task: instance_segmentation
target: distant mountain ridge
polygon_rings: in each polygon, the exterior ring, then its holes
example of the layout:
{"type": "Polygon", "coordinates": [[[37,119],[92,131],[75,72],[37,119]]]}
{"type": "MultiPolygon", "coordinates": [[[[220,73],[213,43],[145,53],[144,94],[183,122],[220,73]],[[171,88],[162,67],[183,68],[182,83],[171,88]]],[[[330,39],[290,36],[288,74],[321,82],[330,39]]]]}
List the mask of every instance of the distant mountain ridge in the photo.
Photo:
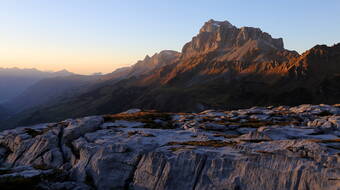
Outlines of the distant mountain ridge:
{"type": "Polygon", "coordinates": [[[210,109],[234,109],[254,106],[277,105],[296,105],[306,103],[316,104],[323,103],[332,104],[337,103],[340,98],[340,43],[330,47],[318,45],[300,55],[295,51],[285,50],[282,38],[273,38],[267,33],[258,28],[246,27],[238,28],[226,21],[221,21],[208,20],[194,38],[183,46],[182,51],[178,52],[166,50],[152,56],[146,56],[144,60],[138,61],[134,66],[118,69],[112,73],[102,76],[95,84],[78,94],[65,99],[24,111],[7,122],[16,125],[23,125],[60,120],[67,118],[106,113],[116,113],[130,108],[157,109],[161,111],[188,112],[210,109]]]}
{"type": "MultiPolygon", "coordinates": [[[[29,87],[19,95],[5,103],[3,105],[12,111],[12,112],[17,113],[30,108],[43,105],[56,103],[65,99],[77,97],[79,95],[92,89],[95,89],[108,84],[112,85],[118,81],[132,77],[138,77],[144,75],[157,68],[160,68],[171,63],[179,57],[179,52],[168,50],[164,50],[163,52],[157,53],[151,57],[147,56],[144,60],[140,60],[135,64],[129,67],[120,68],[111,73],[104,75],[75,75],[55,77],[49,77],[41,80],[29,87]]],[[[65,73],[68,71],[62,71],[52,74],[60,74],[65,73]]]]}
{"type": "Polygon", "coordinates": [[[30,69],[8,68],[0,68],[0,103],[11,99],[20,94],[27,88],[42,79],[46,78],[57,77],[61,77],[73,75],[74,74],[66,70],[63,70],[55,72],[48,72],[40,71],[36,69],[30,69]]]}
{"type": "Polygon", "coordinates": [[[67,76],[75,74],[65,69],[58,71],[55,72],[51,71],[41,71],[37,69],[33,68],[23,68],[21,69],[16,67],[10,68],[1,68],[0,66],[0,70],[1,76],[32,76],[43,75],[52,77],[63,76],[67,76]]]}

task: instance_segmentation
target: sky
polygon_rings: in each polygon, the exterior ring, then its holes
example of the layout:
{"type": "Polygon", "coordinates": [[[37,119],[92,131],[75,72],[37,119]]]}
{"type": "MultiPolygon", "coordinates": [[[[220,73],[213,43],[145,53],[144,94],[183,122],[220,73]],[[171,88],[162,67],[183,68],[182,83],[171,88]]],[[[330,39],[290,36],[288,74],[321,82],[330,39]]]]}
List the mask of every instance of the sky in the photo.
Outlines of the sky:
{"type": "Polygon", "coordinates": [[[248,26],[257,27],[277,38],[282,37],[287,49],[295,50],[301,53],[318,44],[332,45],[340,42],[340,0],[215,0],[0,0],[0,67],[36,68],[42,70],[56,71],[63,69],[82,74],[89,74],[98,72],[107,73],[111,72],[117,68],[131,65],[148,55],[167,49],[181,51],[182,46],[198,33],[201,26],[210,19],[223,21],[227,20],[237,27],[248,26]]]}

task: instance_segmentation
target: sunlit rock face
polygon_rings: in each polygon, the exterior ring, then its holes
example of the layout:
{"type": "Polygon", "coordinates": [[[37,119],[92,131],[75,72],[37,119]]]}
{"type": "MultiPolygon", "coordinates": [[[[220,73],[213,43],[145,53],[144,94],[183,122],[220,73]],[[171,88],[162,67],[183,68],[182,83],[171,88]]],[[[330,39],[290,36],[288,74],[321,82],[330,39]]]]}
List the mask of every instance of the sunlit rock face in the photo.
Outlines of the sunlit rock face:
{"type": "Polygon", "coordinates": [[[165,50],[158,53],[157,53],[152,56],[151,57],[147,55],[144,59],[139,61],[134,65],[131,67],[130,72],[126,77],[132,77],[132,76],[136,77],[147,74],[151,71],[165,66],[170,65],[179,58],[180,54],[180,53],[175,51],[169,50],[165,50]]]}
{"type": "Polygon", "coordinates": [[[119,114],[95,116],[76,119],[70,119],[56,123],[41,124],[4,131],[0,133],[0,182],[1,188],[19,187],[49,189],[215,189],[338,189],[340,184],[340,109],[337,105],[303,105],[294,107],[256,107],[245,109],[228,111],[218,110],[209,110],[199,113],[165,113],[133,109],[119,114]]]}
{"type": "Polygon", "coordinates": [[[220,21],[210,20],[206,22],[200,30],[198,35],[197,35],[189,42],[184,46],[182,51],[183,57],[187,57],[187,58],[201,54],[212,52],[219,52],[220,54],[224,54],[225,60],[242,61],[246,61],[246,59],[250,54],[258,61],[269,61],[272,57],[265,57],[271,54],[281,51],[285,51],[295,56],[299,54],[285,50],[282,38],[274,38],[269,34],[260,30],[262,29],[251,27],[246,27],[238,28],[234,26],[227,21],[220,21]]]}

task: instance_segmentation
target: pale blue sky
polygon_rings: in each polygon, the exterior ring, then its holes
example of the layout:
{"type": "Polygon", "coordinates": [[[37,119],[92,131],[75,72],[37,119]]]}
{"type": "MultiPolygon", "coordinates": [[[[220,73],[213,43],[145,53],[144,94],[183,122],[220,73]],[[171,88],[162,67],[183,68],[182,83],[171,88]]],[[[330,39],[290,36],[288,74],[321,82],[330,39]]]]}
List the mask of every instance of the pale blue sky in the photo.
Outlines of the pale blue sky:
{"type": "Polygon", "coordinates": [[[245,26],[258,27],[276,37],[283,37],[286,49],[294,49],[301,53],[317,44],[324,44],[331,45],[340,42],[340,0],[251,0],[166,0],[103,0],[0,0],[0,67],[36,67],[43,70],[57,70],[65,68],[78,73],[109,72],[120,66],[130,65],[143,58],[147,54],[151,55],[164,49],[171,49],[180,51],[183,45],[195,35],[204,22],[210,19],[221,20],[227,20],[238,27],[245,26]]]}

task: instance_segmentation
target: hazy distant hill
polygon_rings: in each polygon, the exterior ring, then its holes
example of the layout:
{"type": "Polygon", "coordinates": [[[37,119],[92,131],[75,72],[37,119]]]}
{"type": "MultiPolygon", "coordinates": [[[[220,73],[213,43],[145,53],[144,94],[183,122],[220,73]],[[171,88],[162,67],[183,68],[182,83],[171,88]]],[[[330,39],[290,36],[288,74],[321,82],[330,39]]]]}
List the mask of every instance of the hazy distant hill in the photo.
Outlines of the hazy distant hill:
{"type": "Polygon", "coordinates": [[[13,123],[17,125],[60,120],[66,118],[97,114],[119,112],[131,108],[137,107],[147,109],[157,109],[163,111],[198,111],[213,108],[229,109],[247,107],[258,105],[294,105],[306,103],[318,104],[323,103],[333,104],[338,102],[340,98],[340,43],[331,47],[317,45],[300,56],[297,52],[285,49],[281,38],[272,38],[269,34],[262,31],[258,28],[248,27],[238,28],[226,21],[222,22],[211,20],[206,22],[199,32],[191,41],[184,45],[181,53],[169,51],[164,51],[151,57],[147,56],[143,61],[138,62],[134,66],[120,70],[119,75],[119,80],[110,80],[110,74],[105,76],[106,80],[98,83],[77,95],[52,104],[42,105],[33,109],[28,109],[12,118],[7,123],[13,123]]]}
{"type": "Polygon", "coordinates": [[[19,95],[5,103],[3,105],[13,113],[17,113],[26,109],[45,104],[47,104],[69,97],[74,96],[81,93],[81,92],[85,91],[86,87],[94,83],[98,77],[96,76],[72,75],[73,76],[56,77],[43,79],[37,82],[30,86],[19,95]]]}
{"type": "MultiPolygon", "coordinates": [[[[113,72],[105,75],[93,75],[89,76],[83,75],[75,75],[63,77],[58,77],[43,79],[28,88],[18,96],[3,104],[13,115],[10,120],[2,121],[7,124],[15,122],[19,118],[24,118],[30,115],[35,110],[43,109],[40,107],[47,107],[73,100],[77,100],[80,95],[93,91],[95,92],[99,89],[114,85],[120,81],[147,75],[156,68],[160,68],[167,65],[173,64],[174,61],[179,58],[180,53],[175,51],[165,50],[150,57],[148,56],[143,60],[139,61],[130,67],[126,67],[117,69],[113,72]]],[[[75,110],[71,112],[77,113],[81,111],[87,112],[85,110],[75,110]]],[[[105,93],[105,90],[101,92],[105,93]]]]}
{"type": "Polygon", "coordinates": [[[25,89],[42,79],[47,78],[61,76],[69,76],[74,74],[64,70],[56,72],[46,72],[40,71],[36,69],[29,69],[7,68],[0,68],[0,103],[11,99],[17,96],[22,93],[25,89]]]}
{"type": "Polygon", "coordinates": [[[17,113],[27,109],[43,105],[45,106],[62,101],[74,98],[82,94],[103,87],[101,86],[112,85],[121,80],[146,74],[152,70],[170,64],[177,59],[180,53],[173,51],[165,50],[151,57],[147,56],[144,60],[138,61],[135,65],[128,67],[120,68],[111,73],[104,75],[77,75],[54,77],[45,78],[37,82],[30,86],[16,97],[11,99],[2,105],[4,106],[13,113],[17,113]]]}

